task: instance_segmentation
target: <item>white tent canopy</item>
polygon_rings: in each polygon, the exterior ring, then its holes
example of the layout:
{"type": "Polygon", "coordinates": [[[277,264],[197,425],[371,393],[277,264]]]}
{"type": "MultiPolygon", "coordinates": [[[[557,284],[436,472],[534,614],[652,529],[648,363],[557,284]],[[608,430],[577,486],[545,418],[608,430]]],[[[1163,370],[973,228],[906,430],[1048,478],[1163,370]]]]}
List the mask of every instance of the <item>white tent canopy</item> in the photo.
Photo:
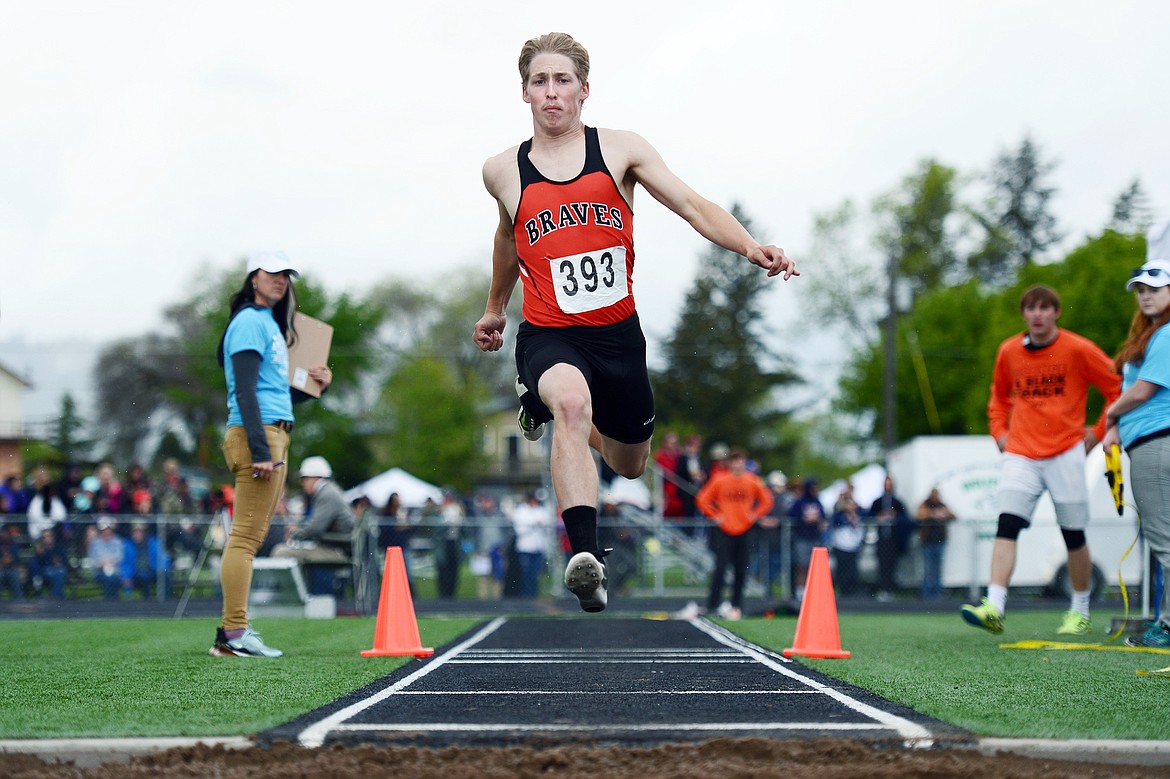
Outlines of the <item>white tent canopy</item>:
{"type": "MultiPolygon", "coordinates": [[[[854,487],[853,493],[858,506],[863,512],[868,510],[874,501],[884,493],[885,468],[877,464],[870,464],[851,475],[848,480],[854,487]]],[[[820,491],[819,498],[826,512],[831,514],[838,498],[844,490],[846,480],[842,479],[834,482],[820,491]]],[[[897,485],[895,485],[895,494],[898,494],[897,485]]]]}
{"type": "Polygon", "coordinates": [[[423,506],[428,497],[438,503],[442,502],[443,494],[440,488],[421,479],[398,467],[394,467],[355,486],[344,493],[346,500],[351,501],[363,495],[368,498],[373,506],[379,508],[384,507],[391,494],[398,493],[402,506],[409,508],[417,508],[423,506]]]}

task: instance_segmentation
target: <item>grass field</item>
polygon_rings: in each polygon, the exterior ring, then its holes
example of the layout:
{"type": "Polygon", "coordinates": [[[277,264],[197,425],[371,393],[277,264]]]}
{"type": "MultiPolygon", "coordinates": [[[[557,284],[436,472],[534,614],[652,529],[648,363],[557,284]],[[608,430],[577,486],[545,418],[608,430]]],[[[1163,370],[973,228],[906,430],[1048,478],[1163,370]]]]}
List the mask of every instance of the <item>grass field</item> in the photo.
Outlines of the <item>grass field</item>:
{"type": "MultiPolygon", "coordinates": [[[[3,685],[0,689],[0,739],[138,736],[227,736],[251,734],[287,721],[365,685],[413,658],[362,658],[359,652],[372,646],[373,618],[318,620],[268,618],[256,625],[270,644],[285,649],[286,657],[273,661],[212,658],[206,654],[213,628],[201,620],[106,620],[16,621],[3,623],[3,685]]],[[[1052,638],[1059,613],[1041,611],[1013,613],[1008,632],[999,638],[968,627],[954,614],[841,614],[841,644],[854,655],[849,660],[800,660],[812,668],[983,736],[1112,739],[1167,739],[1165,704],[1170,692],[1170,679],[1136,674],[1170,665],[1170,655],[1120,651],[1047,651],[999,649],[1000,642],[1052,638]]],[[[776,652],[793,644],[795,616],[728,623],[729,629],[776,652]]],[[[419,619],[423,645],[438,647],[470,629],[478,621],[471,618],[419,619]]],[[[1086,643],[1104,640],[1098,635],[1083,638],[1086,643]]]]}

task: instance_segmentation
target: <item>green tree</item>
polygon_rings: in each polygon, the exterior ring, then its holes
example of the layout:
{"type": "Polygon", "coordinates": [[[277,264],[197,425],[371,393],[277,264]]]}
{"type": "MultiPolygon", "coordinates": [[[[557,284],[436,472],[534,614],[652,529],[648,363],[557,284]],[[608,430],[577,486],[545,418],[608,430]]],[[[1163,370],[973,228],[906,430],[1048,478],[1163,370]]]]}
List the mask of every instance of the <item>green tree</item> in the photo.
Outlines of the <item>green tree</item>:
{"type": "Polygon", "coordinates": [[[59,452],[65,461],[76,461],[85,459],[88,455],[92,442],[83,437],[86,422],[79,414],[76,402],[71,393],[65,393],[61,399],[61,409],[53,427],[53,433],[51,441],[52,446],[59,452]]]}
{"type": "Polygon", "coordinates": [[[887,274],[872,246],[856,237],[864,228],[858,209],[852,201],[846,200],[834,210],[814,215],[813,244],[809,255],[825,267],[833,268],[833,273],[811,273],[801,279],[804,293],[801,307],[807,314],[805,321],[819,329],[829,328],[837,332],[842,341],[854,347],[868,347],[878,336],[877,324],[886,310],[884,292],[887,274]]]}
{"type": "Polygon", "coordinates": [[[1152,213],[1149,206],[1148,198],[1141,184],[1140,179],[1135,178],[1127,188],[1120,193],[1113,203],[1111,219],[1108,228],[1120,233],[1135,234],[1144,233],[1152,222],[1152,213]]]}
{"type": "Polygon", "coordinates": [[[955,170],[928,159],[920,163],[917,170],[905,178],[897,191],[876,200],[875,211],[879,225],[877,241],[883,256],[893,261],[899,278],[905,280],[914,297],[956,278],[957,264],[953,224],[956,219],[956,196],[957,174],[955,170]]]}
{"type": "Polygon", "coordinates": [[[378,459],[384,462],[391,462],[427,480],[462,490],[472,487],[472,475],[485,461],[479,442],[479,405],[488,395],[487,389],[474,374],[460,375],[448,361],[423,347],[402,359],[388,381],[374,413],[380,430],[378,459]]]}
{"type": "Polygon", "coordinates": [[[997,156],[988,175],[991,191],[983,210],[972,210],[972,215],[983,229],[984,234],[979,247],[968,259],[969,268],[986,282],[1002,286],[1011,283],[1022,269],[1032,264],[1049,248],[1058,243],[1062,236],[1057,229],[1056,220],[1050,210],[1050,201],[1056,190],[1045,182],[1056,166],[1055,162],[1044,160],[1040,147],[1026,136],[1016,151],[1006,151],[997,156]]]}
{"type": "MultiPolygon", "coordinates": [[[[747,446],[762,459],[784,446],[772,434],[789,412],[779,408],[774,396],[775,389],[798,381],[789,360],[771,351],[759,332],[763,324],[763,293],[769,280],[761,270],[737,254],[712,245],[702,258],[697,278],[687,295],[675,329],[663,345],[665,369],[652,375],[660,430],[668,427],[697,429],[709,440],[718,439],[747,446]]],[[[736,205],[731,212],[751,231],[751,223],[736,205]]]]}

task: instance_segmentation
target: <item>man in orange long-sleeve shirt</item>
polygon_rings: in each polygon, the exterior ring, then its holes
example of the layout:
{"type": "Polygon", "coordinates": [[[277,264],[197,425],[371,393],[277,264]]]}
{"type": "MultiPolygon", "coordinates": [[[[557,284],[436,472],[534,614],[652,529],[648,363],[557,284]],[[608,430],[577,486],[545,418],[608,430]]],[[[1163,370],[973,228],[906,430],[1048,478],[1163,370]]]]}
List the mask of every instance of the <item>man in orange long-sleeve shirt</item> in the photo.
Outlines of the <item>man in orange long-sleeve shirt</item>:
{"type": "Polygon", "coordinates": [[[1028,526],[1037,502],[1046,489],[1051,496],[1068,553],[1068,572],[1073,591],[1071,605],[1056,633],[1076,635],[1090,633],[1089,604],[1092,563],[1084,531],[1089,519],[1089,498],[1084,476],[1086,452],[1098,444],[1105,431],[1104,413],[1094,426],[1086,427],[1086,402],[1090,385],[1104,395],[1106,408],[1120,395],[1120,378],[1107,355],[1090,340],[1055,325],[1061,313],[1060,298],[1053,289],[1039,284],[1026,290],[1019,305],[1028,332],[1004,340],[996,355],[988,412],[990,432],[1004,456],[998,495],[1000,515],[992,553],[990,582],[986,597],[979,606],[963,605],[961,613],[966,622],[999,634],[1002,630],[1008,588],[1015,565],[1019,532],[1028,526]]]}
{"type": "Polygon", "coordinates": [[[716,556],[707,605],[709,612],[715,610],[722,594],[727,568],[733,565],[733,590],[729,608],[720,611],[720,615],[730,619],[742,617],[743,595],[749,556],[747,533],[760,517],[767,515],[774,502],[772,493],[757,475],[746,470],[746,451],[737,447],[729,451],[728,470],[710,479],[697,495],[696,504],[700,511],[714,521],[717,527],[712,540],[716,556]]]}

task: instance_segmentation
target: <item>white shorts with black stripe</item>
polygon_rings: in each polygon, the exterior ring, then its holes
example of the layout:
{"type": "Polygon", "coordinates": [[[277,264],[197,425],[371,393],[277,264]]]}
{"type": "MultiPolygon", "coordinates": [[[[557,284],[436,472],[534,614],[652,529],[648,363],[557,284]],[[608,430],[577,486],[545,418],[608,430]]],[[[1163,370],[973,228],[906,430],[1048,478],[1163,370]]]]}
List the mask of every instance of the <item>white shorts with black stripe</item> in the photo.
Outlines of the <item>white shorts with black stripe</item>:
{"type": "Polygon", "coordinates": [[[1005,452],[1002,462],[998,495],[999,511],[1030,521],[1039,499],[1046,489],[1052,500],[1059,526],[1069,530],[1084,530],[1089,522],[1089,499],[1085,473],[1086,455],[1083,444],[1078,442],[1074,447],[1051,458],[1035,459],[1005,452]]]}

